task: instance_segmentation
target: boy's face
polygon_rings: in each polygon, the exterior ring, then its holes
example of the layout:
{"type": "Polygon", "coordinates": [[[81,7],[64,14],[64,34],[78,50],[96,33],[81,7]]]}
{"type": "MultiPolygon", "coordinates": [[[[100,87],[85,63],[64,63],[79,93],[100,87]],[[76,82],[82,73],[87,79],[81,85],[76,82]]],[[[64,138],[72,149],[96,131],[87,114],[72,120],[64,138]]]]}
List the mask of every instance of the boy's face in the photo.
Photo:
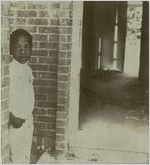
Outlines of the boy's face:
{"type": "Polygon", "coordinates": [[[13,54],[14,59],[18,61],[19,63],[24,64],[30,59],[31,55],[32,48],[31,47],[29,44],[29,42],[27,38],[28,37],[21,35],[23,36],[19,36],[18,39],[18,41],[16,45],[15,44],[14,52],[14,56],[13,54]]]}

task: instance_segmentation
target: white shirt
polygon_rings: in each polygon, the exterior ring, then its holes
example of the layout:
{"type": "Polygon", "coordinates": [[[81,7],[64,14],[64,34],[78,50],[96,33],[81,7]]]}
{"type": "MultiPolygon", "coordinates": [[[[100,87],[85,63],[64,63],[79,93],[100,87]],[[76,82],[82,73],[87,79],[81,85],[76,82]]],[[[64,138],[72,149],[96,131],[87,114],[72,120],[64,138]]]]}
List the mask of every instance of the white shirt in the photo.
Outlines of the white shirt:
{"type": "Polygon", "coordinates": [[[34,99],[33,81],[33,77],[31,68],[26,64],[28,63],[23,64],[19,63],[14,58],[13,60],[10,64],[9,70],[10,74],[10,86],[9,101],[10,111],[17,117],[27,119],[32,117],[32,112],[34,107],[35,97],[34,99]]]}

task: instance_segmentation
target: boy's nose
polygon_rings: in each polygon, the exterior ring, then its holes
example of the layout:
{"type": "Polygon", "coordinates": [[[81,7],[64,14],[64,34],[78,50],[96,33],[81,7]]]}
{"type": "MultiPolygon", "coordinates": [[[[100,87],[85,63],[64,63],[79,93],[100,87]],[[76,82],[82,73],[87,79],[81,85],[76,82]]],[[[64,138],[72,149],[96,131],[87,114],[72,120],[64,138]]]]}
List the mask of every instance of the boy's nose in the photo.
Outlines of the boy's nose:
{"type": "Polygon", "coordinates": [[[23,48],[22,50],[22,54],[25,54],[25,50],[23,48]]]}

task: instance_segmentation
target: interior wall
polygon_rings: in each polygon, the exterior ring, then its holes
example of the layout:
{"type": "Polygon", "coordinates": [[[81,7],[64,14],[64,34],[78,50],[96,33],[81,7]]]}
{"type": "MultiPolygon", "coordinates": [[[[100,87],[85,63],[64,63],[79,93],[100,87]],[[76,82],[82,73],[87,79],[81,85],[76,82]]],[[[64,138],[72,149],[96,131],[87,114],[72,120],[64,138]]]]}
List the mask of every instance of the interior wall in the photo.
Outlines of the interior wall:
{"type": "MultiPolygon", "coordinates": [[[[94,21],[94,25],[93,29],[95,33],[96,32],[99,33],[102,41],[102,51],[100,61],[101,65],[101,69],[106,68],[108,68],[112,66],[113,62],[113,45],[114,33],[114,29],[116,10],[116,3],[114,2],[108,2],[110,3],[104,2],[95,2],[93,8],[94,6],[94,15],[93,19],[94,21]]],[[[98,47],[95,47],[95,51],[93,51],[93,53],[96,57],[97,56],[96,51],[97,48],[98,50],[98,47]]],[[[96,40],[95,36],[94,39],[95,40],[96,40]]]]}
{"type": "Polygon", "coordinates": [[[93,41],[92,36],[93,30],[92,32],[93,28],[93,19],[92,21],[93,15],[93,11],[92,7],[93,3],[89,2],[84,2],[83,17],[83,32],[82,49],[82,68],[86,70],[92,70],[92,43],[93,41]]]}
{"type": "Polygon", "coordinates": [[[147,2],[143,2],[143,12],[142,23],[141,40],[141,44],[140,61],[139,77],[139,81],[143,84],[141,85],[145,86],[146,90],[148,90],[149,72],[149,3],[147,2]]]}
{"type": "Polygon", "coordinates": [[[119,24],[118,22],[119,28],[118,43],[118,59],[117,63],[119,68],[123,69],[124,52],[125,46],[126,24],[126,2],[119,3],[117,2],[85,2],[84,5],[83,29],[83,52],[82,65],[83,69],[93,71],[97,70],[98,66],[98,41],[100,37],[102,39],[101,50],[102,51],[100,61],[101,65],[101,69],[105,68],[110,70],[113,66],[113,60],[114,38],[114,29],[116,17],[116,11],[118,7],[119,24]]]}
{"type": "Polygon", "coordinates": [[[140,55],[141,37],[141,31],[142,13],[142,2],[140,1],[135,2],[137,1],[131,2],[133,1],[128,1],[127,10],[127,32],[125,46],[125,52],[124,69],[124,73],[133,77],[138,77],[139,67],[140,59],[140,55]],[[133,64],[134,62],[134,66],[133,64]]]}
{"type": "Polygon", "coordinates": [[[125,45],[126,37],[127,21],[127,2],[118,2],[118,40],[117,55],[117,68],[121,71],[125,70],[124,69],[124,65],[125,51],[125,45]]]}

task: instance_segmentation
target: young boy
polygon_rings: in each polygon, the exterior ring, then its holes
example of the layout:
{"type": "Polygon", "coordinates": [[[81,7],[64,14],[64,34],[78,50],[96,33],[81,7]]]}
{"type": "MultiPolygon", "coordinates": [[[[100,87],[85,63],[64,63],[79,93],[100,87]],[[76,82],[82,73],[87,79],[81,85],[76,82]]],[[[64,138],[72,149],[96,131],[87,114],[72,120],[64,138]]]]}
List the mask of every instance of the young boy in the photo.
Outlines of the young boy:
{"type": "Polygon", "coordinates": [[[10,54],[13,55],[13,59],[10,65],[9,72],[10,70],[10,94],[9,92],[10,100],[9,98],[10,104],[10,112],[15,116],[20,119],[20,118],[24,120],[25,121],[20,128],[15,128],[10,124],[10,138],[11,154],[11,158],[14,164],[29,164],[30,162],[30,156],[32,140],[33,130],[33,120],[32,113],[34,106],[34,100],[33,81],[33,77],[31,68],[29,67],[27,63],[31,56],[32,48],[32,38],[30,34],[24,30],[20,29],[18,29],[11,34],[10,39],[10,54]]]}

